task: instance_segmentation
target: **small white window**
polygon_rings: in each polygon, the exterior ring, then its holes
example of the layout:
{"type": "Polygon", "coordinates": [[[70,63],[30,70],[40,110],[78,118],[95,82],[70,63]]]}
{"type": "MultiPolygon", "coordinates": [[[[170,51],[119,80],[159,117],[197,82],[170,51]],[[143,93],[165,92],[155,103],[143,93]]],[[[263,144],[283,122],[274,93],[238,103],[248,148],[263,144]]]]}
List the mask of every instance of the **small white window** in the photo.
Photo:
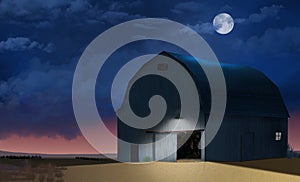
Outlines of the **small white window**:
{"type": "Polygon", "coordinates": [[[282,132],[275,132],[275,139],[276,141],[280,141],[282,136],[282,132]]]}

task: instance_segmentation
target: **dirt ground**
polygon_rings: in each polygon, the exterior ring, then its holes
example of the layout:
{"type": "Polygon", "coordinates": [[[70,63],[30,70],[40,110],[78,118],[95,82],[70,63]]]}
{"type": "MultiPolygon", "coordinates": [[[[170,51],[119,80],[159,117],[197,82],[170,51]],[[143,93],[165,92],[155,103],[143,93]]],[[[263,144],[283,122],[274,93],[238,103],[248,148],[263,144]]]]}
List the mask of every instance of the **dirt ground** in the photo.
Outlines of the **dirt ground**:
{"type": "MultiPolygon", "coordinates": [[[[108,164],[95,165],[77,166],[69,166],[64,172],[64,181],[92,182],[96,181],[107,182],[127,181],[134,182],[134,181],[141,182],[162,182],[173,182],[215,181],[258,181],[270,181],[274,182],[291,181],[300,181],[300,176],[278,172],[264,170],[251,168],[249,167],[237,166],[237,164],[224,164],[212,162],[188,161],[181,161],[176,163],[158,162],[128,164],[124,163],[108,164]]],[[[274,160],[272,165],[270,161],[264,161],[264,160],[253,162],[255,161],[249,162],[252,166],[259,166],[259,162],[263,166],[269,167],[274,165],[285,168],[287,164],[293,164],[287,168],[293,170],[293,165],[299,165],[299,159],[282,159],[280,160],[274,160]]],[[[247,163],[243,163],[244,166],[247,163]]]]}
{"type": "Polygon", "coordinates": [[[281,159],[276,159],[258,160],[254,161],[238,162],[234,162],[224,163],[233,165],[246,167],[265,170],[271,171],[284,173],[298,175],[300,176],[300,158],[293,158],[291,159],[285,158],[281,159]]]}
{"type": "Polygon", "coordinates": [[[300,158],[288,159],[275,159],[240,162],[223,163],[211,162],[205,162],[198,160],[180,160],[173,163],[161,162],[139,163],[132,164],[120,163],[115,163],[115,161],[108,159],[91,160],[77,159],[39,159],[34,160],[12,159],[0,159],[0,182],[5,181],[36,181],[41,182],[45,181],[68,182],[78,181],[83,182],[102,182],[127,181],[150,182],[161,181],[166,182],[170,181],[174,182],[178,181],[183,182],[188,181],[192,182],[197,181],[266,181],[300,181],[300,158]]]}

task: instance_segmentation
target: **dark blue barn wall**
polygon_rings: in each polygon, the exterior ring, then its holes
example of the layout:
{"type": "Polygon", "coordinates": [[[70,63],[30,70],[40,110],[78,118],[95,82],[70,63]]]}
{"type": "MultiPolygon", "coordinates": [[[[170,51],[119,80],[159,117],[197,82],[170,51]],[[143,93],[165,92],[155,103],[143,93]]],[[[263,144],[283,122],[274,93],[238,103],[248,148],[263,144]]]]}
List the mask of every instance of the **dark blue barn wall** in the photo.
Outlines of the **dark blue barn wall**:
{"type": "Polygon", "coordinates": [[[212,142],[206,147],[206,160],[211,161],[233,161],[252,160],[270,158],[277,158],[286,157],[287,145],[287,119],[266,117],[255,117],[233,116],[225,116],[222,124],[216,136],[212,142]],[[275,131],[282,131],[282,136],[281,141],[275,141],[275,131]],[[253,142],[252,140],[253,135],[253,142]]]}

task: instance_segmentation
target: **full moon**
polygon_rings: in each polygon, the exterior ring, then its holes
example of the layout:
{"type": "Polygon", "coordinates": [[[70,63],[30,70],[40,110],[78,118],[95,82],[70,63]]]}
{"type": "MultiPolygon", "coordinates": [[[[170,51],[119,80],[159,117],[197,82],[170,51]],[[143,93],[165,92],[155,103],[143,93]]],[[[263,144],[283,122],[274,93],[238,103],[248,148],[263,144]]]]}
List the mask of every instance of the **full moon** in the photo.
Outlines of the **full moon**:
{"type": "Polygon", "coordinates": [[[232,17],[229,14],[225,13],[221,13],[217,15],[216,15],[213,20],[213,25],[216,32],[220,34],[227,34],[231,32],[234,26],[234,22],[232,17]]]}

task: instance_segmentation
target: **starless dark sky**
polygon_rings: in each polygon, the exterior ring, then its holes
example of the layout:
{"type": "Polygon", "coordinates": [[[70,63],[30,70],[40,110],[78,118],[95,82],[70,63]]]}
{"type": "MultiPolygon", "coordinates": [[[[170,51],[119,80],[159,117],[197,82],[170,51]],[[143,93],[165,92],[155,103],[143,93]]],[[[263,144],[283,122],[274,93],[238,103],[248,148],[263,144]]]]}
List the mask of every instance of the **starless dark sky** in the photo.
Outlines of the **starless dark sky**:
{"type": "MultiPolygon", "coordinates": [[[[65,153],[76,152],[77,148],[64,148],[60,150],[60,146],[67,146],[76,143],[84,143],[73,113],[71,96],[72,80],[75,68],[81,54],[88,44],[98,35],[112,26],[131,19],[150,17],[165,18],[179,22],[192,28],[200,34],[209,44],[221,62],[245,65],[253,67],[263,72],[278,85],[291,115],[289,141],[295,149],[300,149],[300,136],[297,134],[300,128],[300,32],[299,9],[300,3],[296,1],[264,1],[260,0],[238,1],[180,1],[176,0],[148,1],[125,1],[51,0],[47,1],[31,0],[1,0],[0,6],[0,150],[6,150],[57,153],[65,153]],[[235,24],[233,31],[226,35],[217,34],[214,30],[211,23],[215,15],[222,12],[227,12],[234,18],[235,24]],[[51,149],[42,143],[49,143],[51,139],[54,143],[51,149]],[[58,150],[54,150],[56,142],[58,150]],[[24,142],[28,145],[20,145],[24,142]]],[[[176,51],[174,47],[161,42],[148,41],[148,42],[132,44],[119,50],[110,58],[111,62],[99,73],[103,75],[97,86],[97,102],[108,107],[100,108],[102,116],[106,119],[109,126],[114,132],[115,128],[114,115],[109,103],[109,97],[110,85],[115,72],[128,60],[146,53],[158,53],[163,50],[176,51]]],[[[103,149],[103,152],[115,152],[115,146],[108,149],[103,149]]],[[[81,152],[89,152],[93,150],[88,147],[81,152]]]]}

